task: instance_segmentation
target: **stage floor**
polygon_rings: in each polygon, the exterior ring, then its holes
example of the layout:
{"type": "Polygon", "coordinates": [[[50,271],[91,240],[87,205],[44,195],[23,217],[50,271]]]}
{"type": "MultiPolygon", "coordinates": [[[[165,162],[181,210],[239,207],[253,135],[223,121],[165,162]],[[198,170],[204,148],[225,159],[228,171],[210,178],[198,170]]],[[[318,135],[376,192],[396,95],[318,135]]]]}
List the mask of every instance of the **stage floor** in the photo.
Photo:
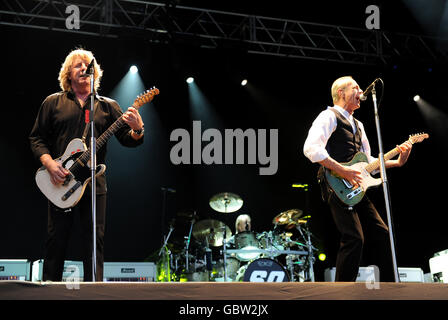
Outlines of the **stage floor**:
{"type": "Polygon", "coordinates": [[[374,286],[359,282],[305,282],[266,283],[232,282],[228,283],[220,282],[190,282],[180,283],[138,282],[76,283],[72,282],[44,283],[21,281],[0,281],[0,300],[192,300],[227,300],[231,301],[266,300],[448,300],[448,284],[438,283],[378,283],[374,286]]]}

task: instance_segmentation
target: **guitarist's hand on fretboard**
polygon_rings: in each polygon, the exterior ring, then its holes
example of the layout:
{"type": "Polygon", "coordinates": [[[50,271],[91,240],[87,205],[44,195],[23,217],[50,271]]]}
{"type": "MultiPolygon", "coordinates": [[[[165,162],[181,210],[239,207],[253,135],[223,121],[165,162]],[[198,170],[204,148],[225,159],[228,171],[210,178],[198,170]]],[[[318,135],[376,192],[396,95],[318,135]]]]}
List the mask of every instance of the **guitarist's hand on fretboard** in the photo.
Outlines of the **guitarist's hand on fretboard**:
{"type": "Polygon", "coordinates": [[[412,149],[412,143],[408,141],[405,142],[399,146],[397,146],[398,150],[400,154],[398,159],[397,160],[397,166],[401,167],[402,166],[407,162],[409,156],[412,149]]]}
{"type": "Polygon", "coordinates": [[[127,111],[123,114],[123,119],[125,123],[129,125],[130,128],[136,131],[141,130],[143,127],[143,121],[139,112],[136,108],[132,107],[129,107],[127,111]]]}

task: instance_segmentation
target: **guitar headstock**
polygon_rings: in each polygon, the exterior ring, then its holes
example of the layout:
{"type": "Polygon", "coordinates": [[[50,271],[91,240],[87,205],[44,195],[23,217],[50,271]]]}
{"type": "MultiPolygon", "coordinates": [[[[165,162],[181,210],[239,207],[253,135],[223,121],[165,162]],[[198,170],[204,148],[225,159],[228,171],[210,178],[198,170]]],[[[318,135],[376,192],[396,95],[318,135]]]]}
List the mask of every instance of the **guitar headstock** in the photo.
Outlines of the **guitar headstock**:
{"type": "Polygon", "coordinates": [[[414,134],[409,136],[409,141],[413,144],[421,142],[426,139],[430,137],[429,136],[427,133],[421,133],[417,134],[414,134]]]}
{"type": "Polygon", "coordinates": [[[138,109],[140,107],[146,103],[151,102],[154,96],[159,94],[161,92],[155,87],[154,87],[150,90],[148,90],[138,96],[137,97],[134,102],[133,105],[133,107],[138,109]]]}

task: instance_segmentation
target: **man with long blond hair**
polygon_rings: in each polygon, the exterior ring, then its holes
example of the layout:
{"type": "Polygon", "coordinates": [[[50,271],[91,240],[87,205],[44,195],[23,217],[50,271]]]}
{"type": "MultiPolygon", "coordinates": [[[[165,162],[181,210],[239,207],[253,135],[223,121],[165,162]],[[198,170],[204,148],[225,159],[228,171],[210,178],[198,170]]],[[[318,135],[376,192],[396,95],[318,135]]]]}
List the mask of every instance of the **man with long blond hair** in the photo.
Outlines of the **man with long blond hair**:
{"type": "MultiPolygon", "coordinates": [[[[303,147],[304,155],[313,162],[321,165],[318,176],[319,183],[321,184],[322,198],[329,206],[336,226],[341,235],[340,245],[336,260],[336,281],[356,281],[362,256],[365,238],[372,244],[369,263],[378,265],[381,276],[381,281],[393,281],[394,277],[391,254],[388,239],[388,228],[372,203],[366,195],[359,203],[352,207],[347,206],[335,196],[333,191],[327,184],[324,177],[324,168],[333,171],[356,188],[362,183],[362,173],[341,164],[351,161],[357,152],[364,152],[370,162],[376,159],[371,156],[371,148],[363,124],[353,116],[354,111],[360,108],[360,96],[362,91],[356,81],[350,76],[344,76],[335,80],[331,88],[333,106],[321,112],[313,122],[303,147]]],[[[386,168],[395,167],[400,167],[406,163],[412,147],[411,143],[407,142],[399,147],[400,154],[397,160],[386,160],[386,168]]]]}
{"type": "MultiPolygon", "coordinates": [[[[48,171],[51,182],[55,185],[62,184],[69,173],[56,158],[62,155],[71,140],[83,137],[85,141],[90,140],[90,130],[86,130],[86,110],[90,110],[90,77],[85,75],[87,68],[94,58],[93,52],[82,49],[75,49],[68,54],[60,69],[59,76],[59,83],[62,91],[52,94],[45,98],[39,110],[33,127],[29,136],[31,148],[34,155],[48,171]]],[[[45,254],[43,270],[43,281],[61,281],[66,253],[75,214],[79,214],[81,226],[82,247],[84,270],[84,281],[102,281],[103,277],[105,219],[106,213],[106,175],[98,175],[96,181],[96,206],[97,266],[96,279],[92,279],[92,232],[90,188],[90,183],[82,199],[72,208],[63,210],[48,202],[48,236],[45,246],[45,254]]],[[[100,86],[103,71],[95,58],[92,66],[94,77],[94,126],[96,138],[106,131],[122,114],[125,125],[116,132],[115,136],[122,145],[129,147],[136,147],[143,143],[143,121],[137,109],[130,107],[124,114],[117,102],[107,97],[99,96],[97,92],[100,86]]],[[[97,151],[97,163],[101,164],[105,162],[107,146],[105,145],[97,151]]]]}

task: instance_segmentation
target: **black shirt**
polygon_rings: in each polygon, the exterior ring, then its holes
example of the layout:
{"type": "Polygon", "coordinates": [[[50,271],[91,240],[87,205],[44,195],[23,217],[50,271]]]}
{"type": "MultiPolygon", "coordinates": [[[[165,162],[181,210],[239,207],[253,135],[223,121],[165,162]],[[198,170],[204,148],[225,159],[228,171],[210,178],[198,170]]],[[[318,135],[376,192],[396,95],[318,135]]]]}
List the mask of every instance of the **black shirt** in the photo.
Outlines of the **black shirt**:
{"type": "MultiPolygon", "coordinates": [[[[69,142],[75,138],[82,138],[85,127],[85,110],[90,108],[90,97],[82,108],[73,92],[62,91],[48,96],[43,102],[38,112],[36,120],[29,136],[32,151],[37,160],[44,154],[49,154],[55,159],[61,156],[64,152],[69,142]]],[[[95,116],[94,121],[95,135],[97,138],[113,124],[122,115],[122,111],[117,102],[109,98],[95,95],[95,116]]],[[[143,138],[135,141],[130,134],[130,127],[125,123],[114,135],[123,146],[131,147],[135,147],[143,143],[143,138]]],[[[106,180],[104,175],[97,177],[97,193],[106,193],[106,180]]],[[[107,143],[102,148],[97,150],[97,164],[105,163],[107,148],[107,143]]],[[[87,145],[90,145],[90,128],[85,139],[87,145]]]]}

